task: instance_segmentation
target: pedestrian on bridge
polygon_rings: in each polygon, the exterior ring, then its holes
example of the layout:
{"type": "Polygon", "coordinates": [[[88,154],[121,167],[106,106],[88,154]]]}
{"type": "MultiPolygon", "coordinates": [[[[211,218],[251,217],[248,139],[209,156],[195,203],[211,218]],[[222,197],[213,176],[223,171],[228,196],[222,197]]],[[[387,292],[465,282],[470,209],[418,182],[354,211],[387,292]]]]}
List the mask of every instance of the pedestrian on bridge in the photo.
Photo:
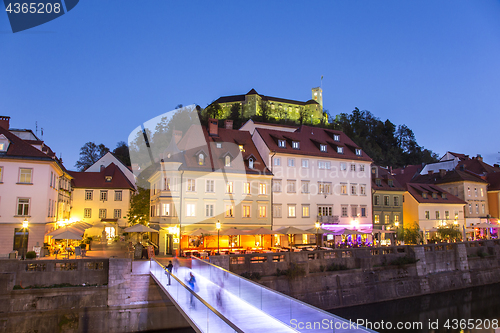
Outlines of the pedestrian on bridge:
{"type": "MultiPolygon", "coordinates": [[[[187,282],[190,288],[193,292],[197,292],[198,290],[195,277],[194,276],[192,272],[190,272],[190,276],[188,281],[187,282]]],[[[195,308],[194,296],[193,293],[190,293],[190,308],[195,308]]]]}
{"type": "Polygon", "coordinates": [[[165,273],[167,274],[168,278],[168,284],[166,285],[171,285],[171,277],[173,266],[172,261],[169,261],[169,264],[167,265],[165,273]]]}

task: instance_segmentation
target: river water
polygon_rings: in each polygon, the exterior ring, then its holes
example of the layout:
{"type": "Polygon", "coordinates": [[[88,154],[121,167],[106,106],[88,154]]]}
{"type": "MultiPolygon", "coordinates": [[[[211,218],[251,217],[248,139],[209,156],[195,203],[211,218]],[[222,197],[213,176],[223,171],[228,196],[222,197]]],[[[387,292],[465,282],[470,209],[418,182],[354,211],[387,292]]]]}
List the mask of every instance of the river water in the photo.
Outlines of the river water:
{"type": "Polygon", "coordinates": [[[355,322],[364,320],[365,326],[379,332],[396,332],[400,331],[409,332],[500,332],[500,283],[490,285],[403,299],[331,310],[330,312],[355,322]]]}

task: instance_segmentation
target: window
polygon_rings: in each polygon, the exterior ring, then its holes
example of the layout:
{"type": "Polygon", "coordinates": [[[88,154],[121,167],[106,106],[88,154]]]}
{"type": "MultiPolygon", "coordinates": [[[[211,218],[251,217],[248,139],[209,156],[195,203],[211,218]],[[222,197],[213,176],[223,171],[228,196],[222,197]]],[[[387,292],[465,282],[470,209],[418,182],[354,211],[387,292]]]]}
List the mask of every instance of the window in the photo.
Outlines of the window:
{"type": "Polygon", "coordinates": [[[362,172],[366,171],[365,170],[365,165],[361,164],[359,166],[359,170],[362,172]]]}
{"type": "Polygon", "coordinates": [[[121,217],[121,209],[114,209],[114,218],[116,219],[120,219],[121,217]]]}
{"type": "Polygon", "coordinates": [[[234,206],[232,205],[226,205],[225,212],[225,217],[234,217],[234,206]]]}
{"type": "Polygon", "coordinates": [[[327,169],[327,170],[331,169],[331,162],[323,161],[318,161],[318,168],[321,169],[327,169]]]}
{"type": "Polygon", "coordinates": [[[429,211],[425,211],[425,219],[429,220],[430,218],[430,212],[429,211]]]}
{"type": "Polygon", "coordinates": [[[485,204],[482,204],[482,214],[485,214],[485,204]]]}
{"type": "Polygon", "coordinates": [[[302,216],[303,218],[307,218],[310,217],[310,205],[302,205],[302,216]]]}
{"type": "Polygon", "coordinates": [[[295,165],[295,159],[293,158],[289,158],[288,161],[288,166],[290,167],[294,167],[295,165]]]}
{"type": "Polygon", "coordinates": [[[281,159],[279,157],[275,157],[277,158],[274,158],[274,165],[276,166],[280,166],[281,164],[281,159]]]}
{"type": "Polygon", "coordinates": [[[366,195],[366,185],[362,184],[360,186],[360,195],[366,195]]]}
{"type": "Polygon", "coordinates": [[[216,148],[220,148],[218,149],[222,148],[222,143],[216,143],[216,148]]]}
{"type": "Polygon", "coordinates": [[[3,180],[3,177],[2,179],[3,175],[3,167],[0,167],[0,184],[3,180]]]}
{"type": "Polygon", "coordinates": [[[206,192],[209,193],[214,193],[215,191],[214,186],[215,188],[215,181],[213,180],[206,180],[206,192]]]}
{"type": "Polygon", "coordinates": [[[319,205],[318,208],[318,216],[332,216],[333,214],[333,206],[331,205],[319,205]]]}
{"type": "Polygon", "coordinates": [[[337,153],[342,154],[343,154],[343,147],[337,147],[337,153]]]}
{"type": "Polygon", "coordinates": [[[259,218],[266,218],[267,216],[267,206],[265,205],[259,205],[258,209],[259,211],[259,218]]]}
{"type": "Polygon", "coordinates": [[[459,215],[459,212],[457,211],[455,211],[455,219],[458,219],[459,215]]]}
{"type": "Polygon", "coordinates": [[[104,219],[107,217],[107,210],[105,209],[99,209],[99,218],[104,219]]]}
{"type": "Polygon", "coordinates": [[[394,216],[394,221],[395,223],[399,223],[400,221],[399,220],[399,216],[400,215],[396,214],[394,216]]]}
{"type": "Polygon", "coordinates": [[[246,194],[250,194],[251,192],[250,186],[250,182],[243,182],[243,193],[246,194]]]}
{"type": "Polygon", "coordinates": [[[295,149],[299,149],[300,147],[300,143],[296,141],[293,141],[292,144],[292,148],[295,149]]]}
{"type": "Polygon", "coordinates": [[[435,211],[435,215],[437,221],[438,220],[440,219],[440,212],[439,211],[435,211]]]}
{"type": "Polygon", "coordinates": [[[324,144],[320,144],[320,151],[323,152],[327,152],[327,146],[324,144]]]}
{"type": "Polygon", "coordinates": [[[347,164],[345,163],[340,163],[340,170],[343,171],[347,170],[347,164]]]}
{"type": "Polygon", "coordinates": [[[107,197],[108,191],[106,190],[101,190],[100,193],[100,201],[107,201],[107,197]]]}
{"type": "Polygon", "coordinates": [[[375,179],[375,184],[380,187],[381,185],[382,187],[381,183],[381,179],[375,179]]]}
{"type": "Polygon", "coordinates": [[[437,199],[437,193],[432,193],[432,197],[433,199],[437,199]]]}
{"type": "Polygon", "coordinates": [[[479,214],[479,206],[477,203],[475,206],[476,210],[476,214],[479,214]]]}
{"type": "Polygon", "coordinates": [[[85,208],[84,211],[84,218],[91,218],[92,214],[92,209],[90,208],[85,208]]]}
{"type": "Polygon", "coordinates": [[[198,156],[198,164],[201,166],[205,164],[205,157],[203,153],[200,153],[198,156]]]}
{"type": "Polygon", "coordinates": [[[122,201],[122,191],[120,191],[116,190],[115,192],[115,196],[114,200],[117,201],[122,201]]]}
{"type": "Polygon", "coordinates": [[[353,217],[357,217],[358,215],[358,207],[354,205],[351,205],[351,216],[353,217]]]}
{"type": "Polygon", "coordinates": [[[53,200],[49,199],[48,204],[48,213],[47,217],[51,217],[52,201],[53,200]]]}
{"type": "Polygon", "coordinates": [[[250,218],[251,206],[249,205],[243,205],[242,209],[243,213],[242,217],[245,218],[250,218]]]}
{"type": "Polygon", "coordinates": [[[225,165],[226,167],[230,167],[231,165],[231,159],[229,155],[228,154],[225,158],[225,165]]]}
{"type": "Polygon", "coordinates": [[[379,195],[375,195],[374,198],[374,205],[380,205],[380,197],[379,195]]]}
{"type": "Polygon", "coordinates": [[[171,212],[170,205],[171,204],[165,203],[161,206],[163,206],[163,216],[171,216],[171,212]]]}
{"type": "Polygon", "coordinates": [[[155,205],[151,206],[151,209],[150,216],[153,217],[155,216],[155,206],[153,206],[155,205]]]}
{"type": "Polygon", "coordinates": [[[374,222],[375,224],[379,224],[380,222],[380,218],[378,214],[375,214],[374,217],[374,222]]]}
{"type": "Polygon", "coordinates": [[[32,169],[22,168],[20,168],[19,181],[19,183],[31,184],[32,182],[32,169]]]}
{"type": "Polygon", "coordinates": [[[289,204],[288,207],[288,217],[293,218],[297,217],[296,216],[296,205],[294,204],[289,204]]]}
{"type": "Polygon", "coordinates": [[[266,195],[267,193],[267,185],[264,183],[260,183],[259,186],[259,194],[262,195],[266,195]]]}
{"type": "Polygon", "coordinates": [[[282,148],[286,148],[286,141],[284,140],[278,140],[278,147],[282,148]]]}
{"type": "Polygon", "coordinates": [[[253,169],[254,167],[254,162],[253,158],[250,158],[249,161],[249,168],[253,169]]]}
{"type": "Polygon", "coordinates": [[[336,134],[334,134],[333,137],[334,141],[340,141],[340,136],[336,134]]]}
{"type": "MultiPolygon", "coordinates": [[[[481,197],[484,197],[483,187],[482,189],[481,187],[480,192],[481,197]]],[[[1,180],[1,167],[0,169],[0,182],[1,180]]]]}
{"type": "Polygon", "coordinates": [[[205,207],[205,216],[208,217],[213,217],[214,215],[214,205],[212,204],[206,204],[205,207]]]}
{"type": "Polygon", "coordinates": [[[195,192],[196,190],[196,183],[195,179],[187,179],[187,191],[190,192],[195,192]]]}
{"type": "Polygon", "coordinates": [[[282,181],[280,180],[274,180],[273,183],[273,192],[281,192],[282,190],[282,181]]]}
{"type": "Polygon", "coordinates": [[[328,195],[331,194],[331,183],[323,182],[318,182],[318,194],[328,195]]]}
{"type": "Polygon", "coordinates": [[[351,167],[351,171],[356,171],[356,165],[355,164],[351,164],[350,169],[351,167]]]}
{"type": "Polygon", "coordinates": [[[357,184],[351,184],[351,195],[357,195],[357,184]]]}
{"type": "Polygon", "coordinates": [[[347,195],[347,184],[342,184],[341,182],[341,195],[347,195]]]}
{"type": "Polygon", "coordinates": [[[478,197],[478,192],[477,188],[474,188],[475,196],[476,197],[478,197]]]}
{"type": "Polygon", "coordinates": [[[245,152],[245,150],[243,145],[238,145],[240,151],[245,152]]]}
{"type": "Polygon", "coordinates": [[[366,208],[365,206],[361,206],[361,217],[367,217],[366,212],[366,208]]]}
{"type": "Polygon", "coordinates": [[[233,193],[233,183],[234,182],[230,181],[226,183],[226,193],[233,193]]]}
{"type": "Polygon", "coordinates": [[[186,216],[188,217],[192,217],[196,216],[196,205],[193,203],[188,203],[186,206],[186,216]]]}
{"type": "Polygon", "coordinates": [[[471,195],[471,191],[470,187],[468,187],[467,191],[469,198],[471,195]]]}
{"type": "Polygon", "coordinates": [[[472,214],[472,204],[469,204],[469,214],[472,214]]]}
{"type": "Polygon", "coordinates": [[[390,187],[394,187],[393,181],[394,180],[390,179],[388,181],[388,186],[390,187]]]}
{"type": "Polygon", "coordinates": [[[85,200],[93,200],[93,190],[85,190],[85,200]]]}
{"type": "Polygon", "coordinates": [[[391,223],[390,222],[390,216],[389,215],[385,215],[384,217],[385,219],[384,223],[387,224],[391,223]]]}
{"type": "Polygon", "coordinates": [[[50,185],[48,186],[53,187],[53,172],[51,171],[50,185]]]}
{"type": "Polygon", "coordinates": [[[362,153],[361,149],[355,149],[355,152],[357,156],[361,156],[362,154],[362,153]]]}
{"type": "Polygon", "coordinates": [[[448,220],[449,220],[450,216],[449,211],[445,211],[445,219],[448,220]]]}
{"type": "Polygon", "coordinates": [[[344,205],[342,206],[341,207],[341,213],[342,217],[348,217],[348,206],[344,205]]]}
{"type": "Polygon", "coordinates": [[[427,199],[427,193],[425,192],[422,193],[422,198],[425,199],[427,199]]]}
{"type": "Polygon", "coordinates": [[[287,193],[295,193],[296,191],[296,181],[294,180],[288,180],[287,183],[287,193]]]}
{"type": "Polygon", "coordinates": [[[282,216],[282,205],[280,204],[276,204],[274,205],[273,206],[273,218],[281,218],[282,216]]]}
{"type": "Polygon", "coordinates": [[[394,206],[399,206],[399,197],[395,196],[394,196],[393,200],[394,206]]]}
{"type": "Polygon", "coordinates": [[[309,193],[309,181],[301,181],[301,193],[309,193]]]}
{"type": "Polygon", "coordinates": [[[384,196],[384,206],[389,206],[390,204],[389,196],[384,196]]]}
{"type": "Polygon", "coordinates": [[[302,159],[301,164],[303,169],[304,168],[308,168],[309,166],[309,160],[307,159],[302,159]]]}

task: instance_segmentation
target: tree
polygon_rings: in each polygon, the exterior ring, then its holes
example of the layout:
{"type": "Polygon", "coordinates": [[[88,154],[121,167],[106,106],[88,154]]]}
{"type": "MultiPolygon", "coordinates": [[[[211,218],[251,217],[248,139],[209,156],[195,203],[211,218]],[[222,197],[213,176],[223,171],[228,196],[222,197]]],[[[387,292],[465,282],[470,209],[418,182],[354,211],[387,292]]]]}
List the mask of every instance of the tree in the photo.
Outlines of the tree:
{"type": "Polygon", "coordinates": [[[268,122],[270,117],[270,109],[268,103],[265,101],[261,100],[259,104],[259,114],[257,115],[257,119],[263,122],[268,122]]]}
{"type": "Polygon", "coordinates": [[[421,239],[421,233],[420,228],[417,222],[414,221],[414,222],[404,226],[404,228],[399,228],[398,231],[398,239],[400,239],[404,240],[405,244],[419,244],[421,239]]]}
{"type": "Polygon", "coordinates": [[[129,149],[127,145],[124,141],[119,141],[121,142],[118,142],[116,147],[113,151],[114,156],[122,162],[127,166],[131,166],[130,156],[129,149]]]}
{"type": "Polygon", "coordinates": [[[219,103],[213,102],[205,108],[205,112],[209,119],[210,118],[219,119],[219,117],[221,117],[223,113],[223,110],[219,103]]]}
{"type": "Polygon", "coordinates": [[[462,240],[462,234],[458,225],[454,225],[450,226],[438,227],[438,235],[441,240],[458,241],[462,240]]]}
{"type": "Polygon", "coordinates": [[[102,144],[97,145],[93,142],[86,142],[80,150],[80,156],[79,160],[75,163],[75,167],[77,167],[79,171],[84,171],[100,159],[104,155],[109,151],[109,148],[102,144]]]}
{"type": "Polygon", "coordinates": [[[239,128],[241,125],[242,115],[241,114],[241,107],[240,103],[233,103],[235,104],[231,105],[229,119],[233,120],[233,128],[239,128]]]}
{"type": "Polygon", "coordinates": [[[138,191],[132,197],[129,211],[127,215],[127,218],[130,226],[137,224],[142,224],[146,225],[149,221],[150,197],[150,190],[142,187],[138,187],[138,191]]]}

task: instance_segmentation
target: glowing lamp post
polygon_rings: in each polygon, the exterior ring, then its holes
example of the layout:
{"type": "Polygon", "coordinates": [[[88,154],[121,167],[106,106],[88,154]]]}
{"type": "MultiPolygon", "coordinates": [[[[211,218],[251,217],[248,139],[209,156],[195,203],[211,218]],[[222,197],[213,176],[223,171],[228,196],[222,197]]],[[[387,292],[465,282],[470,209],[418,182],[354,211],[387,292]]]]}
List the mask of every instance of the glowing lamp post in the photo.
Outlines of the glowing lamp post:
{"type": "Polygon", "coordinates": [[[218,234],[218,252],[216,253],[220,254],[220,234],[221,224],[219,219],[217,223],[216,221],[216,227],[218,234]]]}
{"type": "Polygon", "coordinates": [[[28,228],[29,224],[27,219],[26,217],[22,224],[23,230],[22,242],[21,246],[22,254],[22,260],[26,259],[25,258],[25,248],[24,250],[25,237],[26,229],[28,228]]]}
{"type": "Polygon", "coordinates": [[[315,223],[316,233],[316,241],[317,249],[319,249],[319,233],[320,223],[318,222],[315,223]]]}
{"type": "Polygon", "coordinates": [[[394,224],[396,227],[396,238],[397,240],[397,236],[399,227],[399,222],[395,222],[394,224]]]}

